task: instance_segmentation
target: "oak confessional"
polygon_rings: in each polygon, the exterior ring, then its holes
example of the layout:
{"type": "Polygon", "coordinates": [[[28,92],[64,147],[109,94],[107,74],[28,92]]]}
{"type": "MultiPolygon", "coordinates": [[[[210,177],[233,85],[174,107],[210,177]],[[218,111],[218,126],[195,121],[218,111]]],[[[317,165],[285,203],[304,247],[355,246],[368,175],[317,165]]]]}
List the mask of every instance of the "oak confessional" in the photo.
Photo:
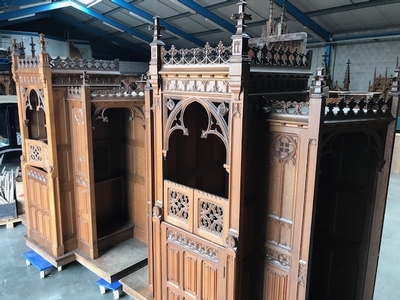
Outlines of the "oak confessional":
{"type": "Polygon", "coordinates": [[[249,38],[244,31],[246,21],[250,17],[244,12],[245,2],[239,2],[239,13],[233,15],[237,23],[231,46],[220,45],[193,49],[165,49],[160,34],[162,27],[155,23],[149,71],[150,90],[146,94],[146,121],[149,140],[148,172],[149,198],[153,207],[152,244],[149,248],[150,292],[155,299],[264,299],[272,300],[315,299],[372,299],[389,175],[399,91],[395,80],[390,98],[346,95],[327,100],[328,90],[324,87],[323,68],[319,69],[310,92],[307,87],[310,75],[311,52],[306,51],[306,33],[285,34],[284,17],[278,25],[274,20],[272,8],[266,31],[261,38],[249,38]]]}
{"type": "MultiPolygon", "coordinates": [[[[35,55],[35,49],[32,43],[32,56],[18,55],[17,45],[14,40],[12,57],[13,61],[12,70],[17,87],[22,143],[22,166],[26,203],[27,234],[26,239],[28,245],[59,268],[75,259],[87,266],[107,250],[128,240],[133,241],[131,252],[135,254],[135,246],[139,247],[146,261],[147,226],[145,192],[145,143],[143,82],[137,81],[137,91],[121,91],[118,61],[102,61],[67,58],[51,58],[46,51],[46,42],[41,34],[39,42],[41,47],[39,55],[35,55]]],[[[114,274],[99,274],[110,280],[119,279],[123,274],[114,274]]]]}
{"type": "Polygon", "coordinates": [[[126,292],[136,299],[219,299],[311,300],[318,299],[372,299],[389,175],[399,95],[398,69],[389,98],[342,95],[334,99],[326,98],[323,69],[319,69],[310,91],[308,85],[312,55],[306,48],[306,33],[287,34],[283,12],[280,23],[274,21],[272,0],[267,28],[261,38],[250,38],[245,32],[245,22],[251,17],[245,13],[246,3],[240,0],[238,13],[233,14],[237,29],[229,46],[219,45],[192,49],[165,48],[161,39],[159,18],[155,17],[154,31],[145,97],[139,98],[118,92],[119,83],[116,63],[52,58],[47,55],[43,38],[39,55],[25,58],[13,53],[13,73],[17,86],[23,152],[22,161],[27,203],[27,244],[59,266],[75,259],[94,270],[110,248],[116,248],[133,239],[137,241],[118,254],[120,261],[131,262],[133,254],[141,251],[136,244],[144,242],[148,255],[146,268],[132,267],[109,276],[109,280],[120,280],[126,292]]]}

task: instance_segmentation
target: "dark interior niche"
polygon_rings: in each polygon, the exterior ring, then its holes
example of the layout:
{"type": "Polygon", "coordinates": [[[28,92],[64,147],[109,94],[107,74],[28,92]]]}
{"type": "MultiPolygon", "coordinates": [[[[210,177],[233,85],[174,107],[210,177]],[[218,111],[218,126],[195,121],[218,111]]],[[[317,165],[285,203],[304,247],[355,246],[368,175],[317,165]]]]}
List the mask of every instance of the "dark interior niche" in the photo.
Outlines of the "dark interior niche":
{"type": "Polygon", "coordinates": [[[188,130],[189,135],[184,136],[182,130],[175,130],[171,135],[169,139],[169,147],[165,161],[164,178],[172,181],[222,197],[227,197],[228,174],[223,166],[226,161],[226,149],[221,139],[213,134],[208,134],[207,138],[201,138],[202,131],[206,130],[208,123],[208,116],[203,106],[197,102],[193,102],[185,109],[184,116],[184,123],[188,130]]]}

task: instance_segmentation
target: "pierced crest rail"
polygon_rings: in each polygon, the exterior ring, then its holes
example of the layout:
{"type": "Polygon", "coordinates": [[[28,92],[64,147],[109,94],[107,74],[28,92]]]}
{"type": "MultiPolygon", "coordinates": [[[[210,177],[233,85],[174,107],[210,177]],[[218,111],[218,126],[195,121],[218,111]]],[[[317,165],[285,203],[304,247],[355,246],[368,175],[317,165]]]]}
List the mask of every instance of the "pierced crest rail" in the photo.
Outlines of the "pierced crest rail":
{"type": "Polygon", "coordinates": [[[390,110],[392,101],[391,97],[386,100],[382,97],[377,98],[375,97],[368,98],[362,97],[358,100],[351,96],[346,97],[341,97],[336,100],[328,99],[325,106],[325,114],[326,118],[334,118],[357,117],[368,118],[372,117],[383,116],[390,114],[390,110]]]}
{"type": "Polygon", "coordinates": [[[292,52],[288,46],[285,50],[281,45],[277,49],[274,43],[269,48],[267,44],[262,45],[264,46],[257,46],[249,47],[249,54],[251,63],[260,65],[271,66],[294,67],[309,67],[309,61],[311,57],[310,51],[303,53],[299,52],[297,47],[292,52]]]}
{"type": "Polygon", "coordinates": [[[66,57],[68,58],[62,58],[58,56],[58,57],[50,59],[50,64],[52,68],[57,69],[61,69],[84,70],[90,70],[113,71],[119,71],[119,61],[117,60],[112,61],[100,60],[90,59],[72,58],[66,57]]]}
{"type": "Polygon", "coordinates": [[[224,46],[220,41],[216,47],[211,47],[209,43],[207,42],[204,48],[178,49],[173,45],[170,50],[162,49],[162,63],[169,65],[175,65],[198,64],[223,64],[227,63],[232,55],[232,46],[224,46]]]}

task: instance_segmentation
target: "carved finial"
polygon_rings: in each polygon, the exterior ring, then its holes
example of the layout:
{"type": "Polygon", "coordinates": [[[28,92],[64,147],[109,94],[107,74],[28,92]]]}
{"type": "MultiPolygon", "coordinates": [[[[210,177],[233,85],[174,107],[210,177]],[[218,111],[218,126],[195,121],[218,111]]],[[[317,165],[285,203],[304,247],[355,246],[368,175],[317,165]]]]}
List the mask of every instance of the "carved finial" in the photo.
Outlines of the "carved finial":
{"type": "Polygon", "coordinates": [[[400,93],[400,86],[399,82],[400,76],[400,70],[399,66],[397,66],[394,72],[394,75],[392,79],[393,80],[392,85],[390,92],[393,93],[400,93]]]}
{"type": "Polygon", "coordinates": [[[270,0],[269,14],[269,18],[266,24],[266,30],[263,32],[262,37],[267,37],[276,35],[276,23],[274,19],[274,1],[272,0],[270,0]]]}
{"type": "Polygon", "coordinates": [[[346,68],[345,75],[343,83],[343,89],[347,91],[349,91],[350,77],[350,65],[351,63],[349,58],[348,61],[346,64],[346,68]]]}
{"type": "Polygon", "coordinates": [[[11,46],[11,49],[12,55],[18,55],[18,46],[16,40],[17,39],[13,39],[11,46]]]}
{"type": "Polygon", "coordinates": [[[30,42],[31,49],[32,57],[35,57],[35,44],[33,40],[33,37],[31,37],[31,44],[30,42]]]}
{"type": "Polygon", "coordinates": [[[153,30],[153,42],[156,42],[161,39],[161,31],[164,30],[165,32],[166,28],[167,27],[159,25],[159,23],[160,17],[156,15],[156,16],[153,17],[154,21],[154,23],[153,25],[149,25],[148,29],[151,30],[153,30]]]}
{"type": "Polygon", "coordinates": [[[281,10],[281,14],[280,21],[277,27],[277,35],[287,34],[287,25],[284,20],[285,16],[285,8],[286,0],[284,0],[282,6],[281,10]]]}
{"type": "Polygon", "coordinates": [[[247,26],[245,22],[246,20],[250,20],[252,19],[250,14],[246,14],[245,12],[245,8],[247,4],[248,3],[244,1],[240,1],[237,5],[238,5],[238,13],[233,13],[230,19],[237,20],[236,29],[237,29],[235,34],[238,35],[240,35],[244,33],[245,29],[247,26]]]}
{"type": "Polygon", "coordinates": [[[20,56],[21,58],[25,58],[25,50],[24,43],[22,40],[18,45],[20,56]]]}
{"type": "Polygon", "coordinates": [[[322,67],[318,67],[316,73],[316,74],[313,79],[313,85],[314,89],[313,94],[322,94],[323,92],[324,81],[325,79],[324,72],[324,68],[322,67]]]}
{"type": "Polygon", "coordinates": [[[41,50],[41,52],[46,52],[46,44],[48,44],[48,40],[47,42],[44,38],[44,34],[42,33],[40,34],[39,35],[39,39],[38,44],[40,44],[41,50]]]}
{"type": "Polygon", "coordinates": [[[87,80],[89,79],[89,75],[87,75],[86,71],[83,71],[83,73],[80,77],[82,80],[82,85],[87,85],[87,80]]]}

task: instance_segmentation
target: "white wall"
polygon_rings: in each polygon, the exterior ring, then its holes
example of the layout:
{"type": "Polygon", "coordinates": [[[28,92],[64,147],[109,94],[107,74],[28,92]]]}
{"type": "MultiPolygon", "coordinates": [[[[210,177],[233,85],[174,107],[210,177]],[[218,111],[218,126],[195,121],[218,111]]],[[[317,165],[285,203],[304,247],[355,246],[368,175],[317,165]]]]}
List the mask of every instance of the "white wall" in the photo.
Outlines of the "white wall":
{"type": "MultiPolygon", "coordinates": [[[[333,84],[337,81],[338,85],[342,87],[346,69],[346,63],[350,58],[350,90],[355,91],[368,91],[369,82],[373,79],[375,68],[378,75],[385,76],[386,69],[388,76],[393,75],[398,57],[400,57],[400,37],[395,38],[375,39],[353,42],[340,43],[332,46],[331,53],[331,74],[333,78],[333,84]]],[[[310,43],[307,48],[313,50],[312,71],[314,75],[316,68],[322,65],[323,56],[325,52],[325,46],[314,46],[310,43]]],[[[363,34],[372,33],[368,32],[363,34]]]]}

